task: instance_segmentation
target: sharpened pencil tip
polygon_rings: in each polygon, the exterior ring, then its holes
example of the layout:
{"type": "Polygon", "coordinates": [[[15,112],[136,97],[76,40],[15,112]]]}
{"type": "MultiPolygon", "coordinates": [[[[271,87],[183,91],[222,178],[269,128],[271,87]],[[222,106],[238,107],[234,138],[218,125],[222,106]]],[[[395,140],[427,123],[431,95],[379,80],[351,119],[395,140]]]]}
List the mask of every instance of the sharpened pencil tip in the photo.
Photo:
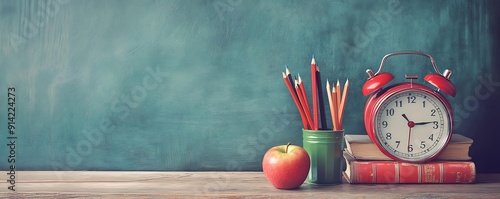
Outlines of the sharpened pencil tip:
{"type": "Polygon", "coordinates": [[[288,67],[285,65],[286,66],[285,73],[286,75],[290,75],[291,73],[288,67]]]}
{"type": "Polygon", "coordinates": [[[284,74],[286,73],[282,71],[282,74],[283,78],[287,78],[286,74],[284,74]]]}
{"type": "Polygon", "coordinates": [[[315,64],[314,65],[316,64],[314,56],[312,58],[311,64],[315,64]]]}

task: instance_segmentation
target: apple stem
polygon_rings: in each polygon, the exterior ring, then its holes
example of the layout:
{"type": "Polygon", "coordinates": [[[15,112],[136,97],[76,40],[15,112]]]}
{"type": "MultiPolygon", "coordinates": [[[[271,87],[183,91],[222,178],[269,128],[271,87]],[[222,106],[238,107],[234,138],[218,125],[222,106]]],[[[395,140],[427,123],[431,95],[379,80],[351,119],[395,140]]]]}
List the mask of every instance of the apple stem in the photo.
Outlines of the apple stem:
{"type": "Polygon", "coordinates": [[[285,153],[288,153],[288,149],[291,144],[292,143],[288,142],[285,150],[285,153]]]}

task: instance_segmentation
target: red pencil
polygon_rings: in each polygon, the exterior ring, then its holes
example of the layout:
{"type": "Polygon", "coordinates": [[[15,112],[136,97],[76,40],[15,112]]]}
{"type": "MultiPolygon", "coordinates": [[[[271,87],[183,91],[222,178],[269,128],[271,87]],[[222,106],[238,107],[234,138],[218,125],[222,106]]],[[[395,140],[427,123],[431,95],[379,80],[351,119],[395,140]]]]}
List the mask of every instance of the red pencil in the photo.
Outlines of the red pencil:
{"type": "Polygon", "coordinates": [[[294,85],[294,81],[292,77],[291,73],[287,65],[285,65],[285,74],[289,80],[291,85],[293,86],[294,85]]]}
{"type": "MultiPolygon", "coordinates": [[[[309,113],[309,117],[311,115],[310,111],[310,107],[308,99],[305,88],[304,84],[299,74],[298,75],[298,83],[301,90],[303,94],[303,96],[305,100],[305,107],[306,111],[309,113]]],[[[312,126],[312,123],[311,124],[312,126]]]]}
{"type": "Polygon", "coordinates": [[[301,117],[304,129],[308,129],[308,126],[306,118],[300,103],[296,94],[295,93],[294,89],[293,89],[291,84],[289,80],[285,74],[286,73],[282,72],[283,79],[298,109],[301,117]]]}
{"type": "Polygon", "coordinates": [[[314,117],[313,124],[313,130],[318,130],[318,101],[317,84],[316,73],[317,69],[316,68],[316,64],[315,60],[314,55],[313,55],[311,63],[311,67],[312,85],[312,90],[313,108],[313,119],[314,117]]]}
{"type": "Polygon", "coordinates": [[[310,115],[310,111],[307,108],[307,104],[306,106],[307,101],[304,96],[305,96],[304,93],[305,91],[301,89],[299,85],[299,81],[297,80],[295,80],[295,88],[297,92],[298,97],[301,104],[301,106],[303,110],[306,117],[307,122],[308,124],[308,128],[306,129],[310,129],[312,125],[312,120],[310,115]]]}

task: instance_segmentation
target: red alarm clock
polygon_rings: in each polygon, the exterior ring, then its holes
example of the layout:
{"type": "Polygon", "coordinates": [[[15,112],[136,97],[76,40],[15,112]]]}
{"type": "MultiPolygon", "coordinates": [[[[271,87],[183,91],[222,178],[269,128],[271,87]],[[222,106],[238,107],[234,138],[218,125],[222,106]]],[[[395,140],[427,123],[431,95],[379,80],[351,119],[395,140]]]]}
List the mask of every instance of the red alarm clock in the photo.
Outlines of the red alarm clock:
{"type": "Polygon", "coordinates": [[[452,135],[453,125],[453,116],[452,107],[442,92],[453,97],[456,95],[456,89],[449,79],[451,75],[451,71],[447,69],[441,74],[438,69],[433,58],[429,55],[425,53],[412,51],[406,51],[392,53],[385,55],[382,60],[378,71],[375,74],[370,68],[366,72],[369,77],[363,86],[362,91],[364,96],[371,95],[366,102],[364,112],[364,120],[367,133],[370,138],[385,155],[395,160],[409,162],[423,162],[428,161],[436,157],[444,150],[452,135]],[[382,71],[386,59],[392,56],[405,54],[420,55],[429,58],[436,73],[428,74],[423,79],[437,89],[432,89],[425,85],[414,82],[418,77],[417,75],[405,75],[409,82],[405,82],[387,85],[395,77],[390,73],[382,71]]]}

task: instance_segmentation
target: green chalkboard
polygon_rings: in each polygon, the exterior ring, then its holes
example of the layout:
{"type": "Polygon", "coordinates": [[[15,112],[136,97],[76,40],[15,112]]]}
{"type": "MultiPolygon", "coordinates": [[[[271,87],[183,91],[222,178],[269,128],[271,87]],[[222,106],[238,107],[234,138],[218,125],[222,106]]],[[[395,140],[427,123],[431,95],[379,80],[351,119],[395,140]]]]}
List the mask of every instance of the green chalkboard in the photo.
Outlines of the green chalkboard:
{"type": "MultiPolygon", "coordinates": [[[[12,1],[2,0],[0,4],[0,133],[0,169],[8,170],[9,143],[8,110],[9,88],[15,88],[15,163],[18,170],[259,170],[264,152],[271,147],[289,142],[302,146],[301,119],[280,75],[286,63],[295,76],[299,72],[309,87],[311,80],[309,66],[313,53],[324,79],[350,81],[350,91],[345,113],[344,126],[347,134],[365,134],[363,123],[363,108],[367,98],[361,94],[361,88],[367,77],[365,69],[377,70],[382,56],[393,51],[412,50],[425,52],[433,56],[440,70],[451,69],[453,73],[451,79],[458,89],[457,97],[449,98],[456,113],[454,131],[476,139],[471,152],[479,171],[489,172],[499,168],[487,162],[492,155],[489,148],[500,140],[493,125],[497,120],[499,93],[498,46],[498,5],[495,1],[451,0],[447,1],[359,0],[321,0],[309,1],[287,0],[144,0],[91,0],[87,1],[69,0],[12,1]]],[[[404,74],[415,73],[421,77],[434,71],[426,57],[401,56],[390,58],[384,70],[397,76],[394,82],[404,81],[404,74]]]]}

